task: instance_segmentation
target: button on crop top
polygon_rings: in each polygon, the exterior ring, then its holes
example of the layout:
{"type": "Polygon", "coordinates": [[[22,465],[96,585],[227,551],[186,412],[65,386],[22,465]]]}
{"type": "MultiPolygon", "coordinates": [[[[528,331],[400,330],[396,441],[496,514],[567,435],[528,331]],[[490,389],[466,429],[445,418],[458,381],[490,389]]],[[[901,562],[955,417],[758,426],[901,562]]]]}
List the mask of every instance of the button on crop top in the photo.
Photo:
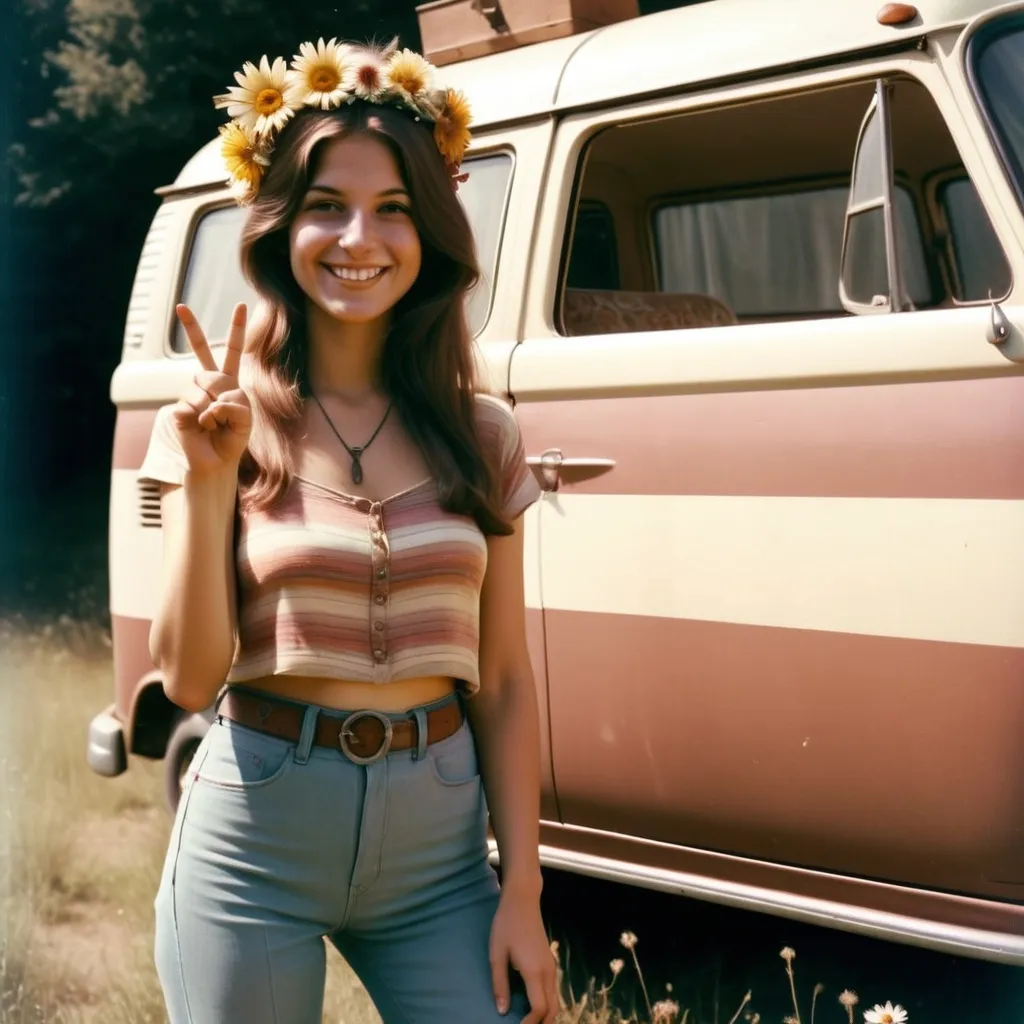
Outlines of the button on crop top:
{"type": "MultiPolygon", "coordinates": [[[[298,675],[380,683],[433,675],[454,677],[470,695],[479,689],[479,599],[487,561],[486,539],[472,518],[442,510],[433,481],[426,481],[378,502],[353,496],[296,476],[281,499],[271,509],[241,514],[235,560],[239,579],[238,635],[235,657],[226,682],[242,682],[269,675],[298,675]]],[[[502,508],[513,520],[540,496],[539,488],[526,462],[519,428],[509,407],[501,399],[479,394],[476,404],[481,441],[498,465],[502,508]]],[[[171,422],[169,406],[159,410],[139,479],[181,484],[187,466],[171,422]]]]}

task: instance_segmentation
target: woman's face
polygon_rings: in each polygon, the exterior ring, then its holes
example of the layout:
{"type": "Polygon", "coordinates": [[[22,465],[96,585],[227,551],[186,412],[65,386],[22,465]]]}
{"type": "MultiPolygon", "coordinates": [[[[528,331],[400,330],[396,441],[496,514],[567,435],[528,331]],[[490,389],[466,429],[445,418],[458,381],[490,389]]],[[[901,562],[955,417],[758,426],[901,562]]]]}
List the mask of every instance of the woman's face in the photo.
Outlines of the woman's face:
{"type": "Polygon", "coordinates": [[[290,264],[296,282],[315,305],[338,321],[364,324],[385,317],[414,284],[421,266],[422,246],[411,216],[410,198],[390,149],[380,141],[363,133],[325,143],[307,192],[289,232],[290,264]]]}

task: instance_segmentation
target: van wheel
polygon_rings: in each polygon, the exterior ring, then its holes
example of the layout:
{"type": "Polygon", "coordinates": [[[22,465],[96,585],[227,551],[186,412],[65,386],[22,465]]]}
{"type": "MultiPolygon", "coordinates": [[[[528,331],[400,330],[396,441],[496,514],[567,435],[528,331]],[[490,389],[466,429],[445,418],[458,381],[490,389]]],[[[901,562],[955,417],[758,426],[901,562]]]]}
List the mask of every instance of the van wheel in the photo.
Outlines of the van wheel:
{"type": "Polygon", "coordinates": [[[165,775],[165,797],[168,807],[172,814],[176,812],[180,799],[183,781],[200,743],[210,727],[209,721],[201,714],[190,714],[178,719],[167,745],[164,761],[165,775]]]}

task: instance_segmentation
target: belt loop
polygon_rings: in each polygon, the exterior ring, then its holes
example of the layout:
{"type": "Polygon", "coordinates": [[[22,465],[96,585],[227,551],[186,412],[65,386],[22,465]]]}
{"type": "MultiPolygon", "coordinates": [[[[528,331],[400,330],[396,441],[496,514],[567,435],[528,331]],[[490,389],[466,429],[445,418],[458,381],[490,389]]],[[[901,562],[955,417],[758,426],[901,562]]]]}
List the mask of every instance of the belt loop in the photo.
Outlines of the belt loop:
{"type": "Polygon", "coordinates": [[[219,707],[225,697],[229,691],[229,686],[225,683],[220,689],[217,694],[213,708],[214,713],[219,716],[219,707]]]}
{"type": "Polygon", "coordinates": [[[428,740],[427,715],[424,707],[417,707],[412,710],[412,716],[415,720],[417,736],[417,745],[414,753],[413,760],[419,761],[426,755],[428,740]]]}
{"type": "Polygon", "coordinates": [[[300,735],[294,756],[294,763],[302,765],[307,763],[315,736],[315,732],[319,708],[311,703],[305,706],[300,735]]]}

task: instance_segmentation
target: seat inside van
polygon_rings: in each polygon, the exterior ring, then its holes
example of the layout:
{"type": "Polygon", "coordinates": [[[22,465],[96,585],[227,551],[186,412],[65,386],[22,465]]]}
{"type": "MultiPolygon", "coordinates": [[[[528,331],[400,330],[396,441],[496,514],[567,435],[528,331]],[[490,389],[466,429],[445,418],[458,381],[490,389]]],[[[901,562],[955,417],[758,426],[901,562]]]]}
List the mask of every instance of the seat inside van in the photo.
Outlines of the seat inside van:
{"type": "Polygon", "coordinates": [[[736,324],[736,317],[722,301],[706,295],[588,289],[566,289],[563,303],[563,321],[566,335],[589,335],[718,326],[736,324]]]}

